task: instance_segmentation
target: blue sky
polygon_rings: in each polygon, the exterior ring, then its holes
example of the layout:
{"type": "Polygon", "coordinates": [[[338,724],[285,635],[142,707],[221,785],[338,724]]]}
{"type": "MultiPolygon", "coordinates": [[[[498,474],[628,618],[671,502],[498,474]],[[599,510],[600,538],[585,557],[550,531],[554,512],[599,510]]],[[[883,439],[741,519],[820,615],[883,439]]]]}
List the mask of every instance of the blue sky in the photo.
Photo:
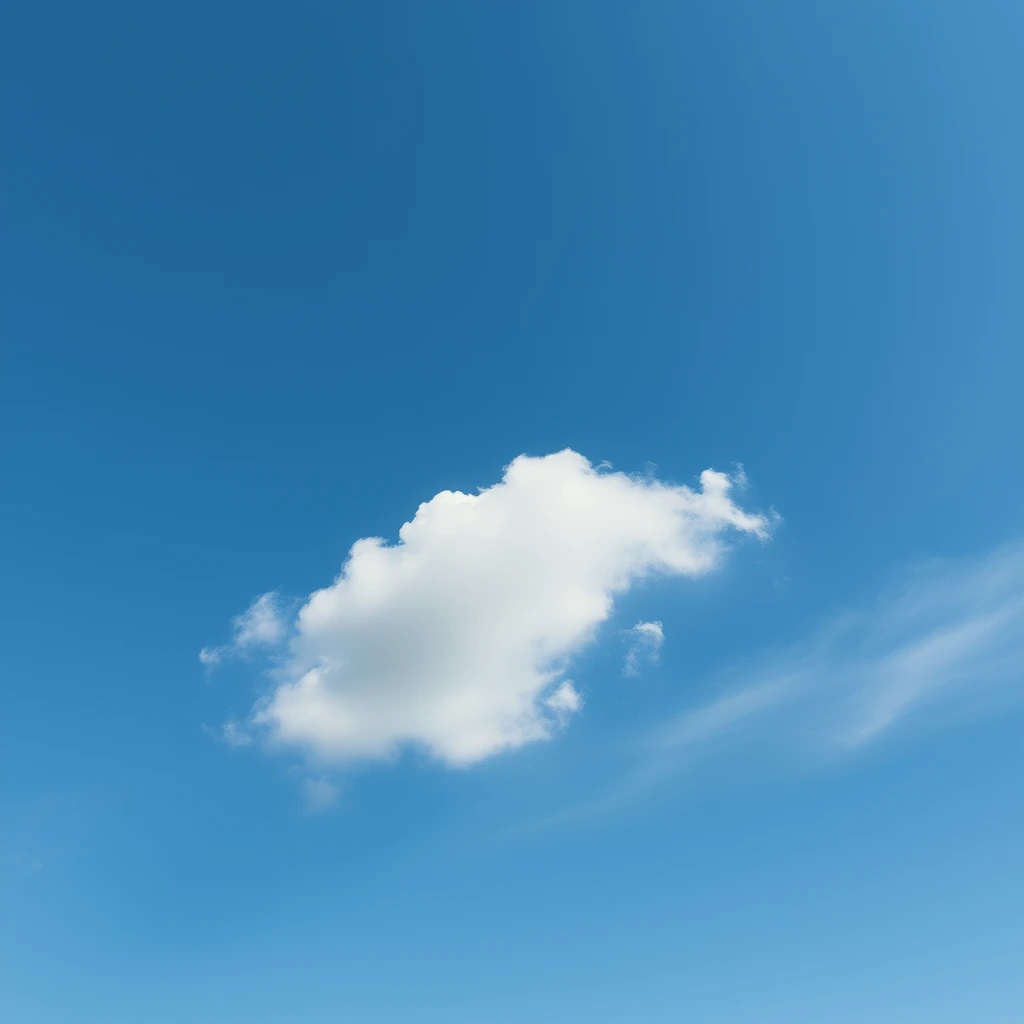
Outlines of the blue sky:
{"type": "Polygon", "coordinates": [[[1016,1022],[1023,999],[1024,548],[1022,353],[1024,9],[1012,2],[696,3],[71,4],[15,2],[7,16],[2,373],[4,631],[0,728],[0,1018],[17,1022],[615,1022],[1016,1022]]]}

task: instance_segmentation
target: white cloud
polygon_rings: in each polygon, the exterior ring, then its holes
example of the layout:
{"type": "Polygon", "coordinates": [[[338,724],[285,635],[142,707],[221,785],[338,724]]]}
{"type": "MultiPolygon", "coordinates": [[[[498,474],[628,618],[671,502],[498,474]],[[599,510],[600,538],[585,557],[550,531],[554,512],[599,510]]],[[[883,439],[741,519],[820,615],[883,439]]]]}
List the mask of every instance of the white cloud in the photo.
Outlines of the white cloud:
{"type": "MultiPolygon", "coordinates": [[[[324,761],[388,758],[410,744],[451,765],[468,765],[499,752],[552,737],[583,702],[564,674],[570,659],[586,645],[613,610],[614,599],[638,580],[655,574],[699,576],[719,564],[729,532],[766,537],[769,521],[741,510],[730,499],[730,477],[705,470],[699,490],[601,470],[571,450],[544,457],[519,456],[507,469],[501,482],[476,494],[443,491],[421,506],[392,546],[375,537],[356,541],[336,581],[308,597],[293,624],[288,656],[277,670],[278,686],[254,708],[253,723],[266,729],[273,743],[293,747],[324,761]]],[[[247,632],[236,623],[235,647],[247,632]]],[[[270,630],[275,638],[285,635],[284,625],[270,630]]]]}
{"type": "Polygon", "coordinates": [[[733,742],[733,749],[800,749],[826,757],[861,749],[914,716],[950,717],[1021,696],[1024,689],[1024,546],[1008,546],[973,561],[929,563],[909,575],[900,586],[864,609],[848,612],[823,625],[803,643],[748,668],[717,700],[685,713],[655,736],[654,746],[663,751],[709,752],[733,742]]]}
{"type": "Polygon", "coordinates": [[[199,653],[199,661],[205,665],[212,666],[218,664],[222,658],[226,648],[211,647],[203,647],[199,653]]]}
{"type": "Polygon", "coordinates": [[[639,622],[629,630],[624,631],[629,641],[629,646],[624,660],[623,675],[632,677],[640,674],[640,665],[645,662],[654,666],[660,661],[660,651],[665,639],[663,625],[659,620],[649,622],[639,622]]]}
{"type": "Polygon", "coordinates": [[[301,785],[301,791],[305,808],[308,813],[315,814],[329,809],[335,805],[340,795],[340,787],[326,778],[305,778],[301,785]]]}
{"type": "Polygon", "coordinates": [[[285,637],[286,629],[276,592],[268,592],[255,599],[246,611],[232,620],[232,640],[227,644],[212,648],[206,647],[199,652],[199,659],[204,664],[212,667],[231,655],[245,655],[256,647],[272,646],[281,642],[285,637]]]}
{"type": "MultiPolygon", "coordinates": [[[[646,791],[682,774],[698,760],[716,759],[715,778],[763,777],[766,771],[804,769],[855,754],[902,728],[945,725],[1024,700],[1024,544],[1005,546],[974,560],[932,561],[905,575],[900,584],[861,609],[848,611],[824,622],[803,642],[718,675],[709,685],[718,693],[647,734],[633,752],[640,756],[610,791],[533,823],[535,828],[604,813],[632,804],[646,791]]],[[[710,778],[706,769],[692,778],[710,778]]]]}
{"type": "Polygon", "coordinates": [[[228,745],[234,747],[248,746],[253,742],[252,737],[247,731],[234,720],[230,719],[223,724],[221,731],[221,739],[228,745]]]}
{"type": "Polygon", "coordinates": [[[567,716],[579,712],[583,705],[583,700],[571,680],[564,680],[543,703],[558,715],[567,716]]]}

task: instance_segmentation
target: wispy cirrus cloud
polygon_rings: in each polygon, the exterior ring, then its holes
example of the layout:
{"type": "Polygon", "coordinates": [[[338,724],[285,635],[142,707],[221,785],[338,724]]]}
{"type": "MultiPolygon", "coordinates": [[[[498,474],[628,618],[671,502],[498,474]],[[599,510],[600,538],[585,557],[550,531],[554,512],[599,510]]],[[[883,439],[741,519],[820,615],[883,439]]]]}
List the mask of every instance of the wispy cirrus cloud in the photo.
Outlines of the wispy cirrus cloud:
{"type": "Polygon", "coordinates": [[[707,684],[713,694],[647,734],[636,747],[639,757],[620,784],[604,795],[554,819],[599,813],[619,807],[668,779],[679,780],[700,762],[714,761],[717,776],[763,775],[766,769],[783,765],[808,769],[859,753],[890,737],[917,727],[951,725],[964,718],[996,710],[1024,698],[1024,544],[1012,544],[973,559],[931,561],[912,570],[872,602],[825,619],[804,641],[723,671],[707,684]]]}
{"type": "Polygon", "coordinates": [[[939,716],[965,712],[1019,695],[1024,683],[1024,545],[1011,545],[974,560],[929,562],[906,575],[900,584],[863,609],[847,611],[824,624],[806,642],[766,657],[738,674],[719,697],[694,710],[688,710],[654,735],[653,746],[665,750],[690,750],[766,728],[800,741],[807,749],[828,755],[852,752],[929,713],[939,716]]]}

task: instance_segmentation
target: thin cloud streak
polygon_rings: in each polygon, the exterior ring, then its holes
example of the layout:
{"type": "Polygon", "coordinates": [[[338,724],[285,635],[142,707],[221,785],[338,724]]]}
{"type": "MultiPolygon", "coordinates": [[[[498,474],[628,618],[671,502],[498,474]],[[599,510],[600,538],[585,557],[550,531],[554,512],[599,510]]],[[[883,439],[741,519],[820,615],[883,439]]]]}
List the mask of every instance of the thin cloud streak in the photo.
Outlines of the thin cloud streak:
{"type": "Polygon", "coordinates": [[[836,753],[852,751],[869,744],[913,716],[946,711],[958,703],[966,713],[978,702],[1015,696],[1024,680],[1024,545],[1007,546],[974,561],[933,562],[912,572],[899,587],[863,610],[848,613],[820,628],[806,643],[768,658],[741,674],[724,695],[701,708],[686,712],[651,739],[654,748],[679,749],[708,744],[730,729],[758,729],[769,720],[810,749],[836,753]],[[776,720],[784,707],[784,721],[776,720]]]}
{"type": "Polygon", "coordinates": [[[862,609],[845,612],[823,623],[805,641],[718,676],[717,697],[686,711],[645,736],[637,746],[639,757],[620,785],[598,798],[548,819],[546,823],[592,816],[621,808],[669,779],[680,780],[699,762],[713,761],[718,777],[758,777],[782,765],[811,770],[860,752],[893,734],[924,726],[935,728],[996,710],[1024,698],[1024,544],[1012,544],[972,560],[933,561],[908,572],[896,586],[862,609]]]}

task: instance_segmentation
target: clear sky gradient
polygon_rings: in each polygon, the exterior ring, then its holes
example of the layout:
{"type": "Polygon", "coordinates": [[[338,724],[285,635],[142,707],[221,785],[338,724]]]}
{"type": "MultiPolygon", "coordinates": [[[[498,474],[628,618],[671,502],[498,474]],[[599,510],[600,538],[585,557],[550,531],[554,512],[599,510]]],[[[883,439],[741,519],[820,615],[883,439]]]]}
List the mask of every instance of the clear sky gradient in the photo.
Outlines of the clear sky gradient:
{"type": "Polygon", "coordinates": [[[1024,5],[1010,1],[737,2],[139,3],[12,0],[1,22],[4,99],[0,560],[0,1019],[16,1024],[359,1024],[564,1022],[662,1024],[1016,1024],[1024,1013],[1024,486],[1024,59],[1024,5]],[[320,627],[295,615],[312,592],[331,586],[357,539],[397,535],[436,494],[493,487],[516,456],[544,457],[569,448],[590,461],[535,462],[476,507],[441,498],[378,568],[396,595],[378,616],[365,593],[340,581],[320,627]],[[286,699],[300,669],[352,656],[362,689],[308,722],[286,699]],[[764,518],[729,530],[701,503],[669,542],[660,501],[689,502],[705,468],[732,475],[734,506],[764,518]],[[468,731],[461,715],[479,680],[524,687],[514,736],[497,688],[468,731]],[[454,716],[437,718],[432,689],[459,684],[454,716]],[[353,734],[314,735],[355,706],[361,717],[353,734]]]}

